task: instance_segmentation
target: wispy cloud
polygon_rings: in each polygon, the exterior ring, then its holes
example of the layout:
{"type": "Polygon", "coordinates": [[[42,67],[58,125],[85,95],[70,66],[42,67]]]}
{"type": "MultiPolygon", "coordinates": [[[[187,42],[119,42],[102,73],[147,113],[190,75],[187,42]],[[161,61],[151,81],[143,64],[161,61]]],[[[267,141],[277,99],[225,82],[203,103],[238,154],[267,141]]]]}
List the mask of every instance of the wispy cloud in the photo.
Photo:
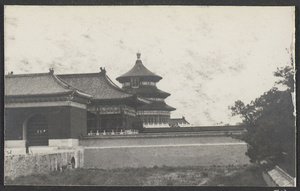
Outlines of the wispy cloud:
{"type": "Polygon", "coordinates": [[[294,30],[293,7],[203,7],[199,6],[171,7],[165,6],[153,7],[149,6],[129,7],[62,7],[6,6],[5,11],[5,70],[17,73],[48,72],[48,68],[54,67],[56,73],[98,72],[100,66],[106,67],[109,76],[113,79],[126,72],[134,65],[137,51],[142,51],[142,61],[147,68],[164,78],[156,85],[161,89],[172,94],[165,101],[178,109],[171,114],[177,118],[183,115],[189,119],[191,123],[199,123],[206,125],[221,121],[225,123],[237,121],[228,116],[227,107],[237,99],[250,100],[255,98],[274,85],[273,72],[279,67],[287,65],[289,61],[289,57],[284,50],[290,47],[294,30]]]}

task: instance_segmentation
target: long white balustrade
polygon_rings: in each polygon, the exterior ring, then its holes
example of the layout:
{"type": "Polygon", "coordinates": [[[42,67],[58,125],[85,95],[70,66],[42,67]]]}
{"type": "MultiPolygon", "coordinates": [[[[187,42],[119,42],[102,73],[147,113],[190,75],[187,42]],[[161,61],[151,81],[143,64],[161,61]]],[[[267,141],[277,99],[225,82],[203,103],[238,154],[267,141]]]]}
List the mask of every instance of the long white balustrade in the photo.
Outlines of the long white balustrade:
{"type": "MultiPolygon", "coordinates": [[[[170,126],[170,124],[168,123],[145,123],[143,124],[144,128],[169,128],[170,126]]],[[[181,127],[189,127],[193,126],[191,124],[183,123],[179,123],[176,125],[174,126],[181,127]]]]}
{"type": "Polygon", "coordinates": [[[171,126],[167,123],[145,123],[143,124],[144,128],[167,128],[171,126]]]}
{"type": "Polygon", "coordinates": [[[132,129],[123,131],[122,130],[119,132],[115,132],[113,129],[111,132],[107,132],[104,130],[103,132],[99,132],[97,129],[97,132],[95,133],[94,134],[91,130],[88,134],[88,136],[103,135],[122,135],[135,134],[139,134],[139,131],[137,130],[130,130],[132,129]]]}
{"type": "Polygon", "coordinates": [[[178,126],[181,127],[191,127],[192,125],[191,124],[183,123],[179,123],[178,126]]]}

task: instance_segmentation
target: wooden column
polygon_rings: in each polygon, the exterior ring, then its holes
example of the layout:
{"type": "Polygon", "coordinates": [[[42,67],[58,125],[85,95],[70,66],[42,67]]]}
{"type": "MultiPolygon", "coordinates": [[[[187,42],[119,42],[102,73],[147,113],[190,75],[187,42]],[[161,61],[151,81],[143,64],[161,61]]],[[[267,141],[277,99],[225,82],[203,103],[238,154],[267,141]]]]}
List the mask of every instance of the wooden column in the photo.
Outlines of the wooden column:
{"type": "Polygon", "coordinates": [[[123,110],[121,110],[121,128],[124,128],[125,129],[127,124],[126,123],[126,118],[123,110]]]}
{"type": "Polygon", "coordinates": [[[100,133],[101,131],[101,125],[100,110],[100,106],[96,106],[96,111],[97,125],[97,131],[98,129],[100,133]]]}

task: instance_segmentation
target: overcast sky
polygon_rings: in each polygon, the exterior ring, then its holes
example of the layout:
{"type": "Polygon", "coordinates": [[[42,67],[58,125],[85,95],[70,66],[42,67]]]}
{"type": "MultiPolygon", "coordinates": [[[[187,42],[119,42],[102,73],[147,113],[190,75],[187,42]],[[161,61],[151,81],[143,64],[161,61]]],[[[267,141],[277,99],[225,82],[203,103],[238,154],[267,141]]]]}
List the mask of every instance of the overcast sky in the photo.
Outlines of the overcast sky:
{"type": "Polygon", "coordinates": [[[238,117],[232,117],[228,106],[233,105],[236,100],[241,100],[248,103],[273,87],[276,79],[273,74],[277,67],[283,67],[289,65],[290,54],[294,41],[294,7],[224,7],[202,6],[119,6],[93,6],[62,6],[5,6],[5,35],[5,73],[12,71],[16,74],[27,73],[46,73],[53,67],[56,74],[100,72],[99,67],[105,67],[108,75],[116,84],[120,85],[115,79],[133,67],[135,63],[137,50],[141,52],[141,59],[144,65],[151,71],[164,78],[157,84],[158,88],[172,94],[166,99],[166,103],[178,109],[171,114],[172,118],[184,116],[191,123],[199,125],[234,124],[242,120],[238,117]]]}

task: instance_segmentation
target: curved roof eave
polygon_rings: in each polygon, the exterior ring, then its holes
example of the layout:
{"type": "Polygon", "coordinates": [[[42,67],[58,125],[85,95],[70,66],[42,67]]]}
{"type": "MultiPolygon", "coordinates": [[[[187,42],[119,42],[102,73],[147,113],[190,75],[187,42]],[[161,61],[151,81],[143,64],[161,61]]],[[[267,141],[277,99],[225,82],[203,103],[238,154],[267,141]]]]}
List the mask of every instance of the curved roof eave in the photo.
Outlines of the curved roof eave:
{"type": "Polygon", "coordinates": [[[66,74],[60,75],[58,76],[62,79],[67,83],[72,85],[74,87],[85,93],[93,96],[93,100],[104,100],[108,99],[112,100],[117,99],[115,100],[131,97],[134,95],[120,88],[115,84],[112,81],[106,74],[106,72],[102,71],[104,72],[96,73],[75,74],[69,75],[71,74],[66,74]]]}

